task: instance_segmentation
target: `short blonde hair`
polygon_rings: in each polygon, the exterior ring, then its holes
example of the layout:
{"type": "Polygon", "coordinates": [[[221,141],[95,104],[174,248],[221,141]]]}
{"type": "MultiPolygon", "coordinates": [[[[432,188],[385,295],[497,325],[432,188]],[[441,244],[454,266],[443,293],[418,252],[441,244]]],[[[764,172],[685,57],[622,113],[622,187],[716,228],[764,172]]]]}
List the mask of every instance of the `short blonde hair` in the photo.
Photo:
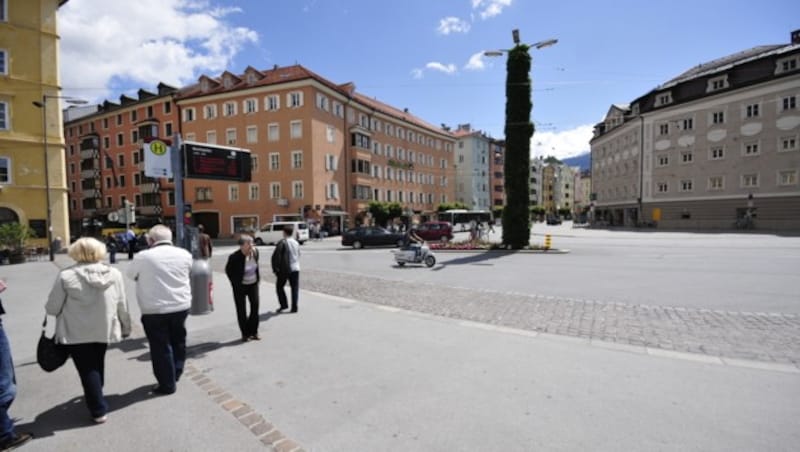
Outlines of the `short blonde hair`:
{"type": "Polygon", "coordinates": [[[68,249],[68,255],[77,262],[82,263],[94,263],[102,261],[106,255],[106,245],[94,238],[88,237],[77,239],[68,249]]]}

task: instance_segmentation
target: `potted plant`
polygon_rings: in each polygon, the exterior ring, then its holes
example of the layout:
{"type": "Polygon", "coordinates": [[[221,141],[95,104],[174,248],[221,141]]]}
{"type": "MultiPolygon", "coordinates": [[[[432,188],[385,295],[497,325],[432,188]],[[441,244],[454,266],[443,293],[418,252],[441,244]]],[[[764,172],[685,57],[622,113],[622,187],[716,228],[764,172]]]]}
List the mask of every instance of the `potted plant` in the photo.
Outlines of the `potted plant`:
{"type": "Polygon", "coordinates": [[[25,262],[25,257],[24,252],[28,239],[35,237],[33,230],[26,225],[16,222],[0,224],[0,247],[8,253],[9,263],[13,264],[25,262]]]}

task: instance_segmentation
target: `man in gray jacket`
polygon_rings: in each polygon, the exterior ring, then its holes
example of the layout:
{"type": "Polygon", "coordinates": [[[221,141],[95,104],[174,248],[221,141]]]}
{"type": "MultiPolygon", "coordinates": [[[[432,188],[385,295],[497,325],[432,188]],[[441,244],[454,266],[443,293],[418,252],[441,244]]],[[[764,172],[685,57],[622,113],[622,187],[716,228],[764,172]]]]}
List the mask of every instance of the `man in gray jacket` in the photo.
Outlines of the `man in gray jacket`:
{"type": "Polygon", "coordinates": [[[191,304],[191,286],[190,277],[193,258],[189,252],[172,244],[172,231],[164,225],[157,225],[148,230],[147,239],[150,248],[137,254],[126,274],[137,282],[136,293],[142,316],[141,320],[149,343],[153,371],[159,385],[152,392],[160,394],[170,394],[176,392],[176,383],[182,374],[186,355],[186,334],[185,323],[191,304]]]}

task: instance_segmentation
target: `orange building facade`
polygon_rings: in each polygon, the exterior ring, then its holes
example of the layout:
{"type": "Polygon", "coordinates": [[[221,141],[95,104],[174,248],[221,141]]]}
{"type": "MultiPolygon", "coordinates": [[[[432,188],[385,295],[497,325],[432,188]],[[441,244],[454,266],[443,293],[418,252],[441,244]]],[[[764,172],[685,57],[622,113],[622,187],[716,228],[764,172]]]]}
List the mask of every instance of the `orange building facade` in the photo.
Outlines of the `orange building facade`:
{"type": "Polygon", "coordinates": [[[106,102],[86,116],[66,115],[67,174],[73,235],[97,234],[97,228],[113,226],[108,219],[129,200],[136,205],[137,222],[142,228],[158,222],[174,225],[175,205],[174,186],[171,180],[144,177],[143,149],[144,141],[153,136],[168,140],[177,132],[186,141],[246,149],[251,153],[252,179],[248,182],[201,179],[184,179],[184,203],[190,206],[194,220],[214,237],[228,237],[257,229],[269,222],[281,220],[317,222],[330,234],[337,234],[348,227],[369,222],[368,205],[373,200],[401,203],[405,215],[432,216],[439,204],[454,200],[454,135],[408,113],[355,92],[353,83],[337,85],[298,65],[262,71],[249,67],[240,76],[226,71],[220,77],[201,76],[196,84],[178,89],[159,84],[158,94],[140,90],[138,99],[122,96],[119,104],[106,102]]]}

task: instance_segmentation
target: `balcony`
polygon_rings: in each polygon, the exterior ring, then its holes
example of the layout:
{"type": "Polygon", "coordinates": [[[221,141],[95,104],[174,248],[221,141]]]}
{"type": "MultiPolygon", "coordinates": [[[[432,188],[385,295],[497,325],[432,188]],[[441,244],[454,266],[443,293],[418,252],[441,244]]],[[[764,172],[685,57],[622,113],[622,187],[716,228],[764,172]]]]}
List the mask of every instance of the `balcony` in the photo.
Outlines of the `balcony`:
{"type": "Polygon", "coordinates": [[[96,170],[93,168],[90,169],[87,169],[81,170],[80,175],[81,179],[94,179],[96,170]]]}
{"type": "Polygon", "coordinates": [[[90,149],[82,149],[80,152],[80,156],[82,160],[85,159],[92,159],[95,157],[95,153],[97,150],[93,148],[88,148],[90,149]]]}

